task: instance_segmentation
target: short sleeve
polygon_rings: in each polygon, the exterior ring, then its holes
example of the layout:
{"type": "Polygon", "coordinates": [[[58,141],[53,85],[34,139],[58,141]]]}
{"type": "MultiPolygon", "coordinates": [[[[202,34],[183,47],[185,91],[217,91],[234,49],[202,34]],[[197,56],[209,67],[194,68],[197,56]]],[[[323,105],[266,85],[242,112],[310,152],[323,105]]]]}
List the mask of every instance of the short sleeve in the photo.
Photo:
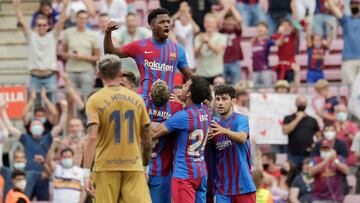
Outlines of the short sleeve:
{"type": "Polygon", "coordinates": [[[195,37],[194,46],[195,49],[199,47],[201,43],[200,35],[198,35],[195,37]]]}
{"type": "Polygon", "coordinates": [[[99,36],[95,34],[97,33],[93,32],[92,35],[93,36],[92,39],[93,39],[92,42],[92,48],[95,49],[99,49],[100,46],[99,41],[99,36]]]}
{"type": "Polygon", "coordinates": [[[120,48],[124,54],[130,57],[135,58],[138,52],[139,42],[140,41],[136,41],[132,42],[123,46],[120,48]]]}
{"type": "Polygon", "coordinates": [[[297,176],[292,182],[291,184],[291,188],[300,188],[300,180],[301,176],[297,176]]]}
{"type": "Polygon", "coordinates": [[[26,144],[26,139],[27,141],[26,136],[28,135],[22,134],[21,135],[19,141],[21,143],[25,146],[26,144]]]}
{"type": "Polygon", "coordinates": [[[283,121],[284,124],[289,124],[293,119],[293,117],[291,116],[285,116],[284,120],[283,121]]]}
{"type": "Polygon", "coordinates": [[[241,116],[237,117],[237,126],[235,130],[237,131],[235,132],[244,132],[248,134],[249,134],[249,123],[248,118],[247,116],[239,115],[241,116]]]}
{"type": "Polygon", "coordinates": [[[360,152],[360,133],[358,133],[356,134],[351,147],[351,151],[354,152],[360,152]]]}
{"type": "Polygon", "coordinates": [[[267,47],[270,48],[270,47],[275,45],[275,44],[274,40],[269,39],[268,41],[267,39],[267,47]]]}
{"type": "Polygon", "coordinates": [[[347,22],[349,19],[351,17],[347,15],[343,15],[343,17],[339,19],[340,24],[344,27],[344,26],[347,22]]]}
{"type": "Polygon", "coordinates": [[[188,67],[188,65],[186,55],[184,50],[183,47],[182,47],[178,45],[178,62],[177,67],[180,69],[188,67]]]}
{"type": "Polygon", "coordinates": [[[100,123],[99,118],[100,117],[99,114],[98,110],[97,110],[95,102],[93,98],[90,98],[87,103],[86,106],[86,112],[87,122],[87,126],[91,125],[92,124],[98,124],[100,123]]]}
{"type": "Polygon", "coordinates": [[[165,127],[167,128],[170,133],[172,133],[178,130],[186,129],[186,123],[188,122],[189,118],[188,114],[184,111],[181,111],[177,113],[169,119],[164,122],[165,127]]]}

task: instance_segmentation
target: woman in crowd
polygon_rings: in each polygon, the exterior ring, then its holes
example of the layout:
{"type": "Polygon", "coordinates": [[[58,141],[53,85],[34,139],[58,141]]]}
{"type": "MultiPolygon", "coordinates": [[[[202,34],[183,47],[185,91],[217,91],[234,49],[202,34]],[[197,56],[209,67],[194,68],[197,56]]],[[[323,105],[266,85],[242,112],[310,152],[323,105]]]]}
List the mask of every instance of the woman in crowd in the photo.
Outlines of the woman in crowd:
{"type": "Polygon", "coordinates": [[[310,167],[311,159],[309,158],[305,158],[302,164],[302,169],[301,173],[297,176],[295,178],[291,185],[289,199],[291,203],[310,203],[312,200],[311,193],[313,185],[314,179],[312,175],[310,173],[310,167]]]}

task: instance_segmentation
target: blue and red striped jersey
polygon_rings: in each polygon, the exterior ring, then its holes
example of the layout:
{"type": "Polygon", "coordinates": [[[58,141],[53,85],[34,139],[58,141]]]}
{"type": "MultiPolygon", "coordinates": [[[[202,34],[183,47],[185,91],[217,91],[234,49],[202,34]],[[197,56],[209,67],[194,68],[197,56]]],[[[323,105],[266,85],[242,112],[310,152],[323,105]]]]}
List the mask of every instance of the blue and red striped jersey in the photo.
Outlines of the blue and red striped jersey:
{"type": "Polygon", "coordinates": [[[174,146],[174,162],[173,177],[187,179],[193,178],[195,179],[207,176],[207,172],[204,157],[204,151],[211,119],[211,115],[206,105],[192,105],[177,113],[172,117],[164,122],[165,126],[170,133],[176,133],[177,135],[174,146]]]}
{"type": "Polygon", "coordinates": [[[168,40],[162,44],[157,43],[153,38],[148,38],[150,39],[139,40],[128,44],[121,47],[121,49],[127,56],[131,57],[136,61],[141,78],[141,87],[139,90],[139,92],[143,98],[147,97],[150,93],[152,84],[158,79],[165,81],[169,86],[171,92],[173,92],[174,85],[174,81],[176,70],[188,67],[185,51],[182,47],[170,40],[168,40]]]}
{"type": "MultiPolygon", "coordinates": [[[[172,169],[173,155],[173,136],[167,136],[153,141],[153,145],[151,158],[149,166],[149,175],[156,176],[169,176],[172,169]]],[[[144,99],[146,106],[151,122],[156,125],[164,122],[177,112],[183,109],[181,104],[177,101],[171,100],[166,104],[162,106],[156,106],[153,102],[150,96],[144,99]]]]}
{"type": "MultiPolygon", "coordinates": [[[[240,144],[233,141],[223,135],[218,135],[211,140],[214,142],[216,150],[215,157],[215,166],[216,170],[215,186],[216,194],[227,195],[239,195],[254,192],[256,191],[256,188],[252,178],[251,172],[250,153],[250,143],[249,136],[246,141],[244,144],[240,144]]],[[[223,127],[229,129],[234,132],[244,132],[249,135],[249,127],[248,117],[237,113],[233,112],[228,119],[224,120],[219,119],[219,124],[223,127]]],[[[215,120],[219,118],[213,119],[215,120]]]]}

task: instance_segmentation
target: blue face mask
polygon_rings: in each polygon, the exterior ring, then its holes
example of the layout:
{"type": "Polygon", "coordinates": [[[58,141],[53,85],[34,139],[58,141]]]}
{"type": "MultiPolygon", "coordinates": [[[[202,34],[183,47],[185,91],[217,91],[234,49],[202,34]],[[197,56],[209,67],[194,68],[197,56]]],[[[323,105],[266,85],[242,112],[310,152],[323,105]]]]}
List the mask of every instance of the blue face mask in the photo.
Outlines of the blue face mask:
{"type": "Polygon", "coordinates": [[[73,165],[73,159],[69,158],[65,158],[61,160],[61,165],[62,163],[63,167],[67,168],[71,168],[73,165]]]}
{"type": "Polygon", "coordinates": [[[40,138],[44,131],[43,127],[40,125],[35,125],[31,127],[31,132],[33,136],[34,137],[36,138],[40,138]]]}
{"type": "Polygon", "coordinates": [[[338,121],[346,121],[347,119],[347,113],[345,112],[340,112],[336,114],[336,117],[338,121]]]}

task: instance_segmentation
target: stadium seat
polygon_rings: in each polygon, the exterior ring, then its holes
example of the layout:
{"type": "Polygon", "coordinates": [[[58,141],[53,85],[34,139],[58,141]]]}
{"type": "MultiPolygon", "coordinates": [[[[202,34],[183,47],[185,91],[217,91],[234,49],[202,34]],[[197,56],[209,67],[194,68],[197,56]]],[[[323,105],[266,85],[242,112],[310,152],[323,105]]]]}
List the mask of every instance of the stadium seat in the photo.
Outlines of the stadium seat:
{"type": "MultiPolygon", "coordinates": [[[[348,174],[347,179],[349,186],[350,191],[349,194],[355,194],[356,184],[356,180],[357,182],[355,175],[349,175],[348,174]]],[[[360,202],[359,200],[358,202],[360,202]]]]}
{"type": "Polygon", "coordinates": [[[344,200],[343,203],[359,203],[360,201],[360,195],[356,195],[350,194],[351,195],[346,195],[344,200]]]}
{"type": "Polygon", "coordinates": [[[341,39],[337,39],[333,41],[330,47],[330,52],[333,53],[341,53],[343,49],[344,43],[345,42],[341,39]]]}

